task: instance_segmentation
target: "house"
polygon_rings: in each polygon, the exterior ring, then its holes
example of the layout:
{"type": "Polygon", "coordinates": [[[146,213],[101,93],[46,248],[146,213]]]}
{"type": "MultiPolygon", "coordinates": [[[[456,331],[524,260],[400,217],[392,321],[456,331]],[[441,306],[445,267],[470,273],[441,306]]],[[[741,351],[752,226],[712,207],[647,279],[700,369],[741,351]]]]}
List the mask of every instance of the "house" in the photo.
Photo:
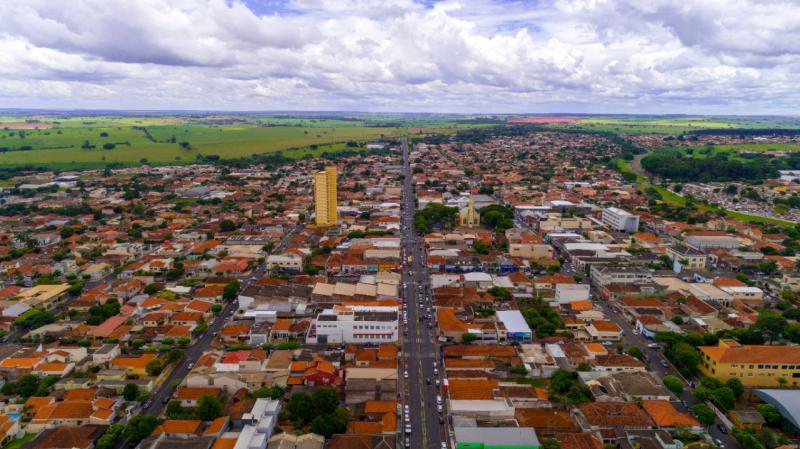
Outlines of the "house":
{"type": "Polygon", "coordinates": [[[604,429],[622,428],[625,429],[647,429],[652,427],[653,423],[649,416],[635,403],[607,402],[594,402],[596,403],[580,404],[577,410],[582,414],[585,419],[578,421],[584,426],[583,431],[596,431],[604,429]]]}
{"type": "Polygon", "coordinates": [[[111,368],[120,368],[126,370],[127,373],[143,377],[147,376],[146,366],[152,360],[156,359],[156,355],[151,353],[145,353],[138,356],[118,356],[111,360],[111,368]]]}
{"type": "Polygon", "coordinates": [[[175,399],[179,401],[182,407],[196,407],[198,402],[203,396],[220,397],[222,391],[218,388],[200,388],[180,387],[175,393],[175,399]]]}
{"type": "Polygon", "coordinates": [[[595,320],[585,327],[586,331],[593,340],[598,341],[619,341],[622,339],[623,331],[617,324],[607,320],[595,320]]]}
{"type": "Polygon", "coordinates": [[[108,426],[102,425],[84,425],[79,427],[71,426],[57,426],[40,432],[35,438],[25,445],[25,449],[91,449],[95,446],[95,442],[103,435],[108,426]]]}
{"type": "Polygon", "coordinates": [[[681,265],[683,269],[694,270],[704,270],[708,264],[708,256],[694,248],[684,245],[672,245],[666,249],[666,254],[673,262],[677,262],[681,265]]]}
{"type": "Polygon", "coordinates": [[[774,345],[742,345],[734,340],[722,339],[717,346],[701,346],[697,348],[701,351],[701,361],[698,366],[701,372],[705,375],[717,378],[724,382],[732,378],[737,378],[746,386],[776,387],[781,386],[780,379],[784,381],[786,386],[797,387],[800,380],[800,346],[774,345]]]}
{"type": "Polygon", "coordinates": [[[688,414],[680,412],[674,407],[672,403],[666,400],[642,400],[642,407],[658,428],[665,429],[673,429],[677,427],[685,427],[698,429],[703,428],[695,418],[688,414]]]}

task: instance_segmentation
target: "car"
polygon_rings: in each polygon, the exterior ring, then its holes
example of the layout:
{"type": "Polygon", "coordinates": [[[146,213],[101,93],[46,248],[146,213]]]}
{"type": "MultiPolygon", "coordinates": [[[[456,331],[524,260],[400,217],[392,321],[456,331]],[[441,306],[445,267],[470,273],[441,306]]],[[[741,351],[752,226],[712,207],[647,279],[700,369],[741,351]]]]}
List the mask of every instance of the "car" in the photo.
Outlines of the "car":
{"type": "Polygon", "coordinates": [[[411,418],[409,413],[406,413],[405,416],[405,421],[406,423],[410,423],[411,418]]]}
{"type": "Polygon", "coordinates": [[[660,362],[661,365],[666,368],[667,367],[669,366],[666,360],[662,359],[660,362]]]}
{"type": "Polygon", "coordinates": [[[660,347],[661,346],[657,343],[650,343],[646,346],[649,348],[654,349],[659,349],[660,347]]]}
{"type": "Polygon", "coordinates": [[[608,347],[613,346],[613,342],[609,341],[604,341],[603,340],[602,345],[608,347]]]}
{"type": "Polygon", "coordinates": [[[447,449],[447,443],[443,441],[441,443],[441,449],[447,449]]]}
{"type": "Polygon", "coordinates": [[[438,375],[439,373],[438,368],[437,369],[435,366],[433,371],[434,375],[438,375]]]}
{"type": "Polygon", "coordinates": [[[145,409],[149,408],[152,404],[152,401],[148,400],[148,402],[147,400],[143,406],[144,410],[145,409]]]}
{"type": "Polygon", "coordinates": [[[440,424],[444,424],[444,417],[440,415],[439,418],[439,422],[440,424]]]}
{"type": "Polygon", "coordinates": [[[429,386],[431,384],[431,380],[430,378],[426,378],[426,382],[429,386]]]}
{"type": "Polygon", "coordinates": [[[406,448],[410,448],[411,446],[410,438],[408,437],[406,437],[404,441],[404,445],[406,448]]]}
{"type": "Polygon", "coordinates": [[[411,434],[411,427],[410,425],[406,425],[405,428],[405,433],[407,434],[411,434]]]}
{"type": "Polygon", "coordinates": [[[168,397],[165,397],[162,401],[163,404],[167,404],[170,400],[172,398],[168,397]]]}
{"type": "Polygon", "coordinates": [[[435,385],[438,387],[440,385],[440,381],[437,377],[437,379],[435,379],[435,385]]]}
{"type": "Polygon", "coordinates": [[[404,371],[404,374],[403,375],[405,379],[408,379],[409,377],[408,371],[404,371]]]}
{"type": "Polygon", "coordinates": [[[723,448],[725,447],[723,442],[720,439],[716,438],[715,437],[714,442],[719,448],[723,448]]]}
{"type": "Polygon", "coordinates": [[[726,434],[728,433],[728,429],[727,428],[724,424],[720,423],[718,424],[717,425],[718,429],[724,434],[726,434]]]}
{"type": "Polygon", "coordinates": [[[689,408],[689,405],[687,401],[685,400],[681,400],[681,402],[684,408],[689,408]]]}
{"type": "Polygon", "coordinates": [[[441,404],[438,404],[437,407],[437,412],[439,413],[443,413],[443,408],[441,404]]]}

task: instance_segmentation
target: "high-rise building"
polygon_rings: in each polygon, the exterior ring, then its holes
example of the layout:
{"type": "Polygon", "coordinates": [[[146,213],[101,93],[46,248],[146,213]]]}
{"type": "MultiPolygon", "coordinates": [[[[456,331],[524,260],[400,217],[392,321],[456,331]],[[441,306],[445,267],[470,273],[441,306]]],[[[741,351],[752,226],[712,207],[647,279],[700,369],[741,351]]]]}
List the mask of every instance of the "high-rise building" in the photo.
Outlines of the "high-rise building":
{"type": "Polygon", "coordinates": [[[315,200],[315,222],[317,226],[328,226],[336,224],[337,220],[337,170],[335,166],[327,166],[324,171],[319,172],[315,174],[314,196],[315,200]]]}

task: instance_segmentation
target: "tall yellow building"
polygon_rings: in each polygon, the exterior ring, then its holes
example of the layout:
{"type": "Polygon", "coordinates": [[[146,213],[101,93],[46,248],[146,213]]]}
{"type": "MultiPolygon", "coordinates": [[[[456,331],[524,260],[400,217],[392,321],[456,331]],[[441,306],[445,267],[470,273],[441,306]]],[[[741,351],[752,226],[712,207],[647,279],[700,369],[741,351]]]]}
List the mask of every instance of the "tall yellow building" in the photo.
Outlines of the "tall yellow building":
{"type": "Polygon", "coordinates": [[[742,345],[733,340],[724,339],[719,341],[719,346],[701,346],[697,348],[701,351],[700,371],[704,374],[725,381],[731,378],[737,378],[746,386],[777,387],[797,387],[800,380],[800,346],[772,345],[742,345]]]}
{"type": "Polygon", "coordinates": [[[317,226],[328,226],[335,225],[337,221],[337,170],[335,166],[327,166],[324,171],[315,173],[314,197],[315,201],[315,222],[317,226]]]}

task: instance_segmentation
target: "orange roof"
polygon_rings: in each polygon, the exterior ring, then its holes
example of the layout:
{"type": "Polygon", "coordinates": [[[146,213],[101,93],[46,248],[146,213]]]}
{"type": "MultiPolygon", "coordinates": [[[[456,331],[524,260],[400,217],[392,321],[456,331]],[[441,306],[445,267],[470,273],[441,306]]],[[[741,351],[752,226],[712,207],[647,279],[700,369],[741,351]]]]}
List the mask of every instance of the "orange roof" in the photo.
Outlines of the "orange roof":
{"type": "Polygon", "coordinates": [[[656,425],[663,427],[673,427],[678,425],[692,427],[696,427],[700,425],[698,421],[691,416],[680,412],[669,402],[664,400],[646,400],[642,402],[642,406],[647,413],[652,418],[656,425]]]}
{"type": "Polygon", "coordinates": [[[212,449],[232,449],[236,446],[237,438],[218,438],[215,442],[212,449]]]}
{"type": "Polygon", "coordinates": [[[93,418],[105,421],[112,417],[114,413],[114,411],[110,409],[98,409],[93,412],[91,416],[93,418]]]}
{"type": "Polygon", "coordinates": [[[197,434],[202,421],[198,420],[167,420],[155,428],[152,435],[158,435],[163,433],[172,434],[197,434]]]}
{"type": "Polygon", "coordinates": [[[202,387],[193,388],[191,387],[182,387],[177,390],[176,395],[175,395],[177,399],[182,400],[197,400],[204,396],[212,396],[216,397],[220,395],[220,388],[202,387]]]}
{"type": "Polygon", "coordinates": [[[61,373],[67,368],[67,364],[63,363],[42,363],[37,365],[35,369],[36,372],[47,373],[47,372],[52,373],[61,373]]]}
{"type": "Polygon", "coordinates": [[[283,331],[288,332],[291,328],[293,321],[294,320],[288,319],[277,319],[272,328],[273,331],[283,331]]]}
{"type": "Polygon", "coordinates": [[[206,435],[216,434],[221,432],[224,429],[228,422],[228,416],[224,416],[216,419],[205,429],[203,434],[206,435]]]}
{"type": "Polygon", "coordinates": [[[14,358],[12,357],[8,357],[0,361],[0,368],[30,369],[31,369],[39,363],[41,362],[42,358],[40,357],[14,358]]]}
{"type": "Polygon", "coordinates": [[[498,384],[496,380],[482,379],[449,379],[449,394],[451,399],[456,400],[490,400],[494,399],[494,390],[498,384]]]}
{"type": "Polygon", "coordinates": [[[721,287],[742,287],[747,286],[747,284],[737,279],[728,277],[719,277],[712,282],[714,286],[721,287]]]}
{"type": "Polygon", "coordinates": [[[397,406],[395,401],[379,400],[370,400],[364,403],[364,412],[368,414],[382,414],[391,412],[395,411],[397,406]]]}
{"type": "Polygon", "coordinates": [[[383,415],[381,422],[382,433],[394,433],[397,429],[397,413],[391,412],[383,415]]]}
{"type": "Polygon", "coordinates": [[[455,315],[455,309],[447,308],[439,308],[436,310],[437,318],[437,323],[441,332],[459,332],[463,333],[468,331],[468,327],[466,323],[455,315]]]}
{"type": "Polygon", "coordinates": [[[393,359],[397,357],[398,351],[397,347],[393,344],[389,343],[380,343],[378,350],[378,358],[385,359],[393,359]]]}
{"type": "Polygon", "coordinates": [[[214,304],[210,302],[199,300],[194,300],[186,305],[185,309],[190,310],[198,311],[204,313],[208,312],[212,308],[214,304]]]}
{"type": "Polygon", "coordinates": [[[64,400],[90,400],[94,399],[98,389],[96,388],[85,388],[81,389],[66,390],[64,396],[64,400]]]}
{"type": "Polygon", "coordinates": [[[46,421],[62,419],[88,419],[94,411],[93,405],[91,401],[75,400],[77,401],[68,401],[58,402],[40,407],[33,418],[33,422],[38,421],[46,421]]]}
{"type": "Polygon", "coordinates": [[[347,433],[356,434],[380,434],[382,430],[382,425],[380,422],[358,421],[351,421],[347,427],[347,433]]]}
{"type": "Polygon", "coordinates": [[[110,317],[102,323],[93,329],[90,333],[91,336],[106,338],[117,328],[123,324],[124,324],[128,317],[118,315],[110,317]]]}
{"type": "Polygon", "coordinates": [[[592,324],[598,331],[609,332],[620,332],[621,330],[618,325],[610,321],[602,320],[597,320],[592,322],[592,324]]]}
{"type": "Polygon", "coordinates": [[[137,357],[122,357],[122,356],[114,358],[111,362],[111,365],[117,367],[131,369],[144,369],[148,363],[152,360],[156,358],[156,355],[151,353],[144,353],[137,357]]]}
{"type": "Polygon", "coordinates": [[[593,305],[590,300],[579,300],[577,301],[573,301],[569,303],[570,308],[574,311],[583,311],[592,309],[593,305]]]}
{"type": "Polygon", "coordinates": [[[239,336],[247,334],[250,332],[251,326],[250,324],[230,324],[221,329],[220,335],[227,336],[239,336]]]}
{"type": "Polygon", "coordinates": [[[738,363],[761,364],[765,363],[784,364],[793,364],[800,360],[800,346],[774,345],[738,345],[731,347],[726,346],[721,340],[719,346],[714,347],[704,346],[697,347],[700,351],[706,354],[718,363],[738,363]]]}
{"type": "Polygon", "coordinates": [[[593,342],[589,343],[585,343],[584,345],[590,352],[603,354],[607,353],[607,351],[603,345],[599,343],[593,342]]]}

